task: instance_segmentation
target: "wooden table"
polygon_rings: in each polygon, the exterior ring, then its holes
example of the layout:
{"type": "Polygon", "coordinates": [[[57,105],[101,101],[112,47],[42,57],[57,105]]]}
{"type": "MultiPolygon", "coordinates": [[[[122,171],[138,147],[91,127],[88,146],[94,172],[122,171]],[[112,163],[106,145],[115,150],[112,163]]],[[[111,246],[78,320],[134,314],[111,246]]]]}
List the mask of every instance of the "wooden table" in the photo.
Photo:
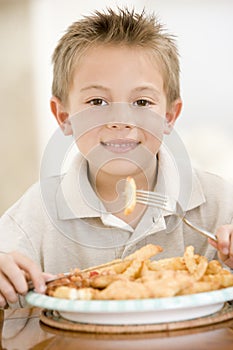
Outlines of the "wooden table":
{"type": "Polygon", "coordinates": [[[132,334],[99,334],[83,333],[59,330],[45,325],[40,322],[40,314],[41,310],[37,308],[24,308],[26,309],[8,310],[0,310],[0,349],[15,350],[47,350],[45,349],[54,350],[85,350],[89,349],[94,350],[150,350],[154,349],[201,350],[209,349],[214,350],[222,349],[227,350],[233,349],[233,319],[208,326],[172,331],[132,334]]]}

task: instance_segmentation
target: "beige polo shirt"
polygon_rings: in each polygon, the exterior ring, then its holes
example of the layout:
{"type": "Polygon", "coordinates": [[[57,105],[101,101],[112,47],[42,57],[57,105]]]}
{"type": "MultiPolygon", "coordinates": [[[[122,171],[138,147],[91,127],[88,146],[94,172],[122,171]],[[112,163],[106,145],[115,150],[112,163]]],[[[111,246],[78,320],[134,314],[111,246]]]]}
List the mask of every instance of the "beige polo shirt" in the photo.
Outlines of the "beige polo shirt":
{"type": "MultiPolygon", "coordinates": [[[[68,172],[62,176],[56,176],[45,179],[31,187],[2,217],[0,221],[0,239],[1,251],[9,251],[16,249],[23,253],[41,265],[42,270],[53,273],[66,272],[75,267],[84,268],[109,261],[113,259],[126,256],[147,243],[159,244],[165,250],[155,258],[160,259],[166,257],[183,255],[185,246],[194,245],[196,253],[204,255],[211,259],[216,258],[216,250],[208,244],[207,239],[194,231],[177,218],[153,207],[148,208],[137,227],[134,229],[111,213],[106,212],[103,205],[93,190],[88,179],[88,165],[84,158],[79,154],[75,158],[68,172]]],[[[232,223],[233,215],[233,190],[232,186],[219,177],[208,173],[194,171],[186,164],[177,165],[163,147],[159,153],[157,185],[156,190],[176,198],[186,210],[186,215],[188,219],[214,233],[220,225],[232,223]]]]}

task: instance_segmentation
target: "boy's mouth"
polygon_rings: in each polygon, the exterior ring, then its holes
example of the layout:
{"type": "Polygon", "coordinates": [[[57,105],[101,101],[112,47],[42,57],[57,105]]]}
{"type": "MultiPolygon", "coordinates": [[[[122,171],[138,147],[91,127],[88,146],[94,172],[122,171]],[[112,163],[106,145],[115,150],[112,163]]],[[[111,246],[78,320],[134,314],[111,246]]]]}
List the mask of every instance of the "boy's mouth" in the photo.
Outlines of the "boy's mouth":
{"type": "Polygon", "coordinates": [[[111,140],[103,142],[103,141],[100,142],[102,146],[106,149],[111,152],[118,153],[124,153],[132,150],[136,148],[140,143],[139,141],[123,139],[114,139],[116,140],[111,140]]]}

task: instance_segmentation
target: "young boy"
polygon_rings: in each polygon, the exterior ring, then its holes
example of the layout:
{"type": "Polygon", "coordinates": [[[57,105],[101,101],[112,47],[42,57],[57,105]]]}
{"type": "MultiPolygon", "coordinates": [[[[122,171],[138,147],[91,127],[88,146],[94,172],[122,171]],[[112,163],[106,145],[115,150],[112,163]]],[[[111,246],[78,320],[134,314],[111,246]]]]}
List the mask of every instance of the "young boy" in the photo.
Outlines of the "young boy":
{"type": "Polygon", "coordinates": [[[182,255],[186,245],[193,245],[197,253],[212,259],[218,257],[228,267],[233,268],[233,188],[216,176],[191,170],[187,157],[178,163],[183,154],[176,154],[180,147],[178,137],[169,147],[162,136],[171,132],[182,107],[179,88],[179,67],[178,54],[173,38],[166,33],[153,15],[139,14],[126,9],[114,12],[110,9],[105,13],[96,13],[71,25],[58,44],[53,55],[54,75],[51,103],[51,109],[65,135],[72,135],[80,152],[75,158],[67,174],[44,179],[30,188],[24,196],[2,216],[0,223],[0,240],[1,244],[0,265],[0,307],[17,302],[18,294],[24,295],[28,291],[27,280],[32,280],[37,291],[44,292],[45,281],[50,275],[67,271],[75,267],[83,268],[125,256],[147,243],[159,244],[164,248],[158,258],[182,255]],[[195,232],[174,216],[155,208],[137,204],[133,212],[125,216],[122,195],[127,175],[133,177],[138,188],[164,193],[180,201],[185,210],[187,218],[217,235],[218,243],[213,242],[195,232]]]}

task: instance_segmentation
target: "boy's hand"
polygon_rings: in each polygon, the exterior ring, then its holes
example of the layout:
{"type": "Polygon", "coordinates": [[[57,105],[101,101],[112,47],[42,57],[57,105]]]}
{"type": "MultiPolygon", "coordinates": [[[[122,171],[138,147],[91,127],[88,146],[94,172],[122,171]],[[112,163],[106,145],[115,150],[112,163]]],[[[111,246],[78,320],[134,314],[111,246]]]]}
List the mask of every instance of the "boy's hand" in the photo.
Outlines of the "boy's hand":
{"type": "Polygon", "coordinates": [[[12,252],[10,253],[0,253],[0,307],[5,307],[8,302],[13,303],[18,302],[18,294],[25,295],[28,290],[28,286],[27,281],[31,279],[35,288],[36,292],[43,293],[45,290],[45,280],[52,276],[52,275],[42,273],[41,269],[37,265],[37,264],[30,259],[23,255],[17,252],[12,252]]]}
{"type": "Polygon", "coordinates": [[[233,225],[223,225],[217,230],[216,234],[218,241],[216,242],[209,240],[209,243],[217,249],[219,258],[223,261],[223,263],[232,269],[233,269],[233,225]]]}

